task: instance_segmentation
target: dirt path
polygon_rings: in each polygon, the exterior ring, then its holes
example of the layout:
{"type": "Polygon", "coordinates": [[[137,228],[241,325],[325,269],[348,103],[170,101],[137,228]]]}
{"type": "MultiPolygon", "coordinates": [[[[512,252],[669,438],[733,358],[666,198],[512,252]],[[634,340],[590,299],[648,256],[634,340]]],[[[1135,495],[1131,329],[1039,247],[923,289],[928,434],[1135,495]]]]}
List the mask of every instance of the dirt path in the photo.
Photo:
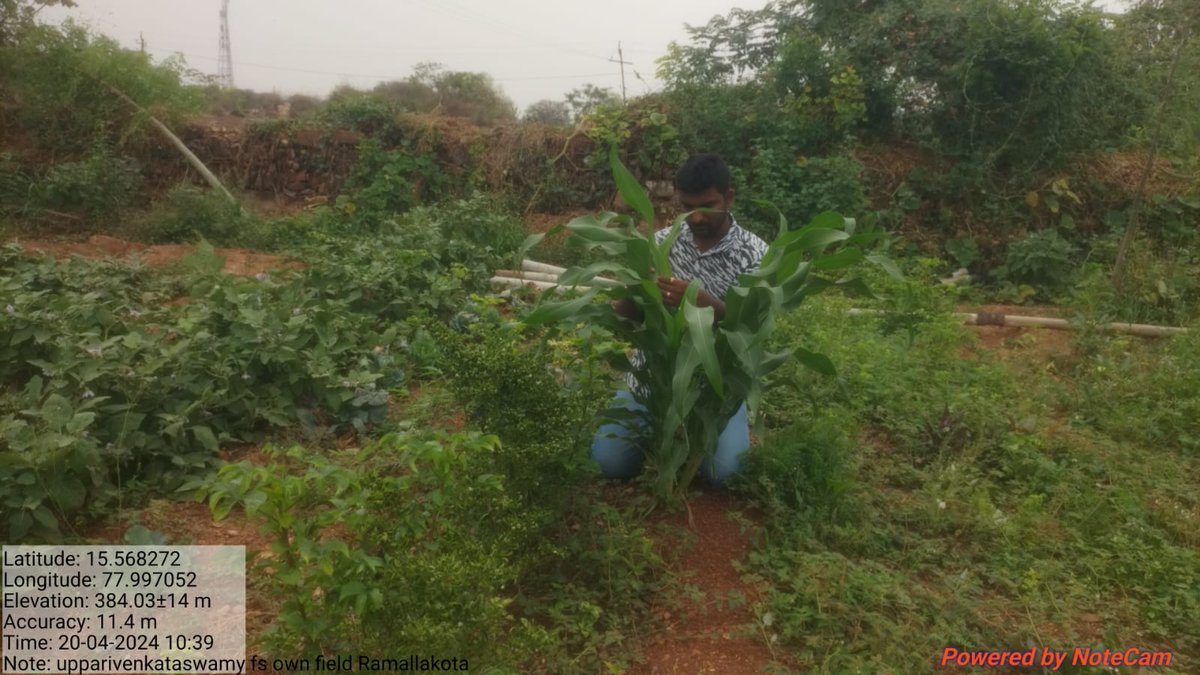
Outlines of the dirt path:
{"type": "MultiPolygon", "coordinates": [[[[751,547],[750,538],[728,514],[745,509],[729,492],[710,491],[689,502],[693,516],[695,541],[681,558],[681,566],[686,576],[682,583],[695,586],[704,595],[701,603],[688,602],[681,615],[664,614],[666,626],[661,633],[652,637],[644,653],[647,662],[633,666],[628,675],[698,675],[702,674],[747,675],[761,673],[772,660],[770,652],[761,639],[753,639],[746,634],[756,624],[751,606],[760,598],[755,588],[743,582],[733,564],[744,560],[751,547]],[[746,600],[731,607],[730,598],[740,593],[746,600]]],[[[689,529],[686,511],[664,515],[660,521],[673,528],[689,529]]]]}
{"type": "MultiPolygon", "coordinates": [[[[16,240],[12,242],[21,246],[26,252],[46,254],[62,259],[77,256],[93,259],[115,259],[138,260],[149,266],[156,267],[176,262],[195,251],[194,246],[180,244],[148,245],[124,240],[104,235],[94,235],[85,242],[55,242],[36,240],[16,240]]],[[[298,263],[283,256],[258,253],[239,249],[217,248],[214,252],[225,259],[223,272],[243,276],[252,276],[272,269],[301,267],[298,263]]]]}

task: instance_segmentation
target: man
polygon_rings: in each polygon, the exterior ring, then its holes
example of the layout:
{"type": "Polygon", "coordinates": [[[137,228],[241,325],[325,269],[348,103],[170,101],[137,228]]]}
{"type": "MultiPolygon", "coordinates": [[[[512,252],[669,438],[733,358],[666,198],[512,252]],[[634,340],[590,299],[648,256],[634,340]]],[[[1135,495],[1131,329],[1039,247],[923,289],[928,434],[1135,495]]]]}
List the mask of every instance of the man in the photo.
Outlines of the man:
{"type": "MultiPolygon", "coordinates": [[[[702,283],[696,303],[702,307],[712,307],[717,323],[724,318],[726,293],[741,275],[757,268],[768,247],[763,240],[738,226],[730,211],[735,196],[728,167],[720,157],[710,154],[697,154],[689,158],[678,171],[675,178],[676,197],[684,210],[693,211],[686,220],[687,225],[670,250],[669,257],[675,276],[657,279],[665,304],[678,308],[691,280],[696,279],[702,283]]],[[[607,478],[631,478],[639,473],[643,463],[643,451],[636,443],[637,432],[621,424],[611,423],[602,426],[593,442],[592,455],[607,478]]],[[[739,458],[750,445],[746,406],[744,401],[720,435],[714,456],[701,467],[701,473],[713,484],[720,485],[738,469],[739,458]]],[[[640,388],[632,373],[625,379],[630,391],[618,391],[616,398],[628,411],[644,411],[629,392],[640,388]]],[[[641,313],[631,300],[623,299],[616,304],[616,311],[630,320],[642,321],[641,313]]],[[[656,232],[656,242],[662,243],[669,233],[669,228],[656,232]]],[[[640,354],[634,354],[634,365],[640,365],[640,354]]]]}

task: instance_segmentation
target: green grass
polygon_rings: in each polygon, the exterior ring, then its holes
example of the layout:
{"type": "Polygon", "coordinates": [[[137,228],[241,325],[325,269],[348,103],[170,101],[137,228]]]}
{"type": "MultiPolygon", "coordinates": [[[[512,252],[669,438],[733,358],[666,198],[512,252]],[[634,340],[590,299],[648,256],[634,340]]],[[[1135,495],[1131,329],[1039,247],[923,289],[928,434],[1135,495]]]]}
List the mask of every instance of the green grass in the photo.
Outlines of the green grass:
{"type": "Polygon", "coordinates": [[[908,334],[892,333],[874,317],[847,317],[845,300],[827,299],[791,316],[779,334],[830,356],[840,369],[836,380],[812,376],[797,369],[782,373],[764,411],[771,430],[740,487],[767,508],[764,542],[752,556],[749,574],[771,588],[761,611],[771,611],[785,665],[810,672],[927,672],[943,648],[1018,649],[1038,647],[1165,648],[1175,652],[1174,672],[1189,672],[1200,659],[1199,462],[1193,444],[1200,391],[1195,385],[1197,335],[1162,343],[1104,340],[1087,355],[1076,352],[1058,372],[1041,362],[995,359],[947,316],[932,314],[908,334]],[[849,452],[846,462],[830,462],[839,448],[849,452]]]}

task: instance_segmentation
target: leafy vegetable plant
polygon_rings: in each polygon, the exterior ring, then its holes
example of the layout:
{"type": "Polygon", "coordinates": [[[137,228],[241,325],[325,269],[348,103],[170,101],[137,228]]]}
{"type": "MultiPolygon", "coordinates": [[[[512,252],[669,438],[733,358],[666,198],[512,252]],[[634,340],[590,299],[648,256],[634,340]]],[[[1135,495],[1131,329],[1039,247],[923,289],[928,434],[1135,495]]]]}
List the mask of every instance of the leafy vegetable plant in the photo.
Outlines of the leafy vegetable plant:
{"type": "MultiPolygon", "coordinates": [[[[637,230],[637,221],[653,222],[653,209],[649,197],[613,152],[609,155],[615,181],[626,203],[634,207],[636,217],[607,212],[578,218],[526,241],[527,249],[565,228],[586,248],[602,251],[609,258],[584,267],[572,267],[560,276],[561,285],[582,284],[605,272],[621,284],[604,290],[609,297],[632,300],[645,317],[641,324],[623,319],[609,303],[595,302],[599,290],[590,290],[574,300],[541,302],[525,319],[526,325],[549,325],[565,321],[599,324],[641,351],[644,364],[636,369],[624,355],[616,358],[616,367],[636,374],[645,391],[634,392],[635,399],[646,408],[648,421],[647,459],[655,475],[655,493],[666,501],[681,498],[704,460],[714,451],[720,431],[744,401],[756,409],[763,393],[762,378],[791,357],[822,373],[833,374],[834,366],[825,356],[799,348],[773,353],[766,348],[779,313],[796,307],[810,296],[833,287],[867,291],[860,279],[831,279],[829,275],[867,260],[899,274],[888,258],[863,252],[878,239],[878,232],[856,232],[856,222],[831,212],[818,215],[806,226],[790,232],[781,214],[779,232],[756,270],[742,276],[726,295],[726,315],[716,324],[712,308],[697,306],[700,283],[693,279],[678,309],[666,306],[655,278],[673,275],[668,255],[688,214],[676,218],[661,246],[637,230]]],[[[627,417],[614,409],[610,413],[614,418],[627,417]]]]}

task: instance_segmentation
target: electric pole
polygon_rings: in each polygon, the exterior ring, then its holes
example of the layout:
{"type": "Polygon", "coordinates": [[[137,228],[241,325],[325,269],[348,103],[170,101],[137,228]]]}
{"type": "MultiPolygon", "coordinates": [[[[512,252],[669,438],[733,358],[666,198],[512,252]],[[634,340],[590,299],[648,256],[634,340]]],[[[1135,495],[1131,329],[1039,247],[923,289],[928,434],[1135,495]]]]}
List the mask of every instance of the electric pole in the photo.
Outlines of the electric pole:
{"type": "Polygon", "coordinates": [[[220,86],[224,88],[233,88],[234,84],[228,16],[228,10],[229,0],[222,0],[220,15],[221,22],[220,29],[219,60],[217,79],[220,86]]]}
{"type": "Polygon", "coordinates": [[[146,42],[144,37],[144,33],[139,32],[139,39],[140,51],[143,55],[146,53],[146,42]]]}
{"type": "Polygon", "coordinates": [[[618,43],[618,59],[609,59],[610,62],[619,63],[621,68],[621,75],[622,97],[623,105],[626,101],[626,92],[625,69],[625,65],[633,65],[632,62],[628,62],[623,59],[623,53],[620,40],[618,43]]]}

